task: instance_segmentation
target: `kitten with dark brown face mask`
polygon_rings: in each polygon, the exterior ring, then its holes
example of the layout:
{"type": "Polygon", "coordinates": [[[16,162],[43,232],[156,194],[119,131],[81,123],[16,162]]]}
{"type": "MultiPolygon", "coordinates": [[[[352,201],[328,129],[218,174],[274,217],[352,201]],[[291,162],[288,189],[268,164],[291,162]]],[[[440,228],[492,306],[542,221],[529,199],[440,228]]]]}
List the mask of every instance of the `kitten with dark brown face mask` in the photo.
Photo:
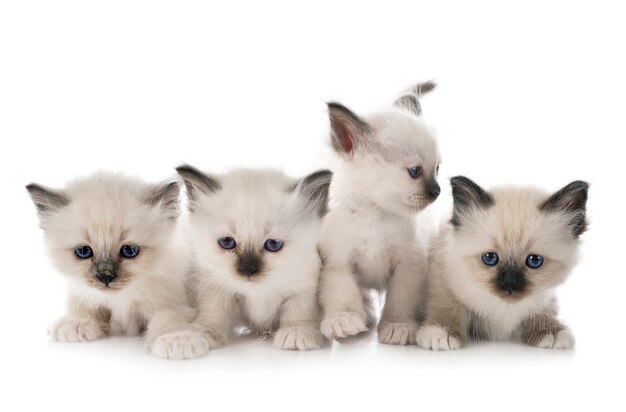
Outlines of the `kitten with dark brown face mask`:
{"type": "Polygon", "coordinates": [[[78,180],[61,190],[54,190],[35,184],[28,185],[27,189],[37,209],[47,245],[54,264],[69,280],[68,313],[50,326],[49,333],[54,340],[73,342],[94,340],[110,334],[138,335],[146,330],[146,348],[157,356],[173,358],[188,358],[201,355],[208,349],[198,334],[185,328],[195,315],[187,301],[184,285],[189,260],[177,237],[179,208],[179,185],[175,182],[148,184],[122,175],[107,173],[98,173],[87,178],[78,180]]]}
{"type": "Polygon", "coordinates": [[[487,191],[466,177],[456,177],[451,180],[454,205],[452,219],[444,225],[429,265],[426,320],[416,335],[417,344],[427,349],[440,350],[458,349],[473,339],[496,340],[516,340],[532,346],[558,349],[573,348],[574,338],[570,330],[557,319],[557,305],[554,288],[564,282],[576,264],[579,246],[579,237],[586,229],[586,208],[588,184],[581,181],[572,182],[552,195],[530,188],[501,188],[487,191]]]}

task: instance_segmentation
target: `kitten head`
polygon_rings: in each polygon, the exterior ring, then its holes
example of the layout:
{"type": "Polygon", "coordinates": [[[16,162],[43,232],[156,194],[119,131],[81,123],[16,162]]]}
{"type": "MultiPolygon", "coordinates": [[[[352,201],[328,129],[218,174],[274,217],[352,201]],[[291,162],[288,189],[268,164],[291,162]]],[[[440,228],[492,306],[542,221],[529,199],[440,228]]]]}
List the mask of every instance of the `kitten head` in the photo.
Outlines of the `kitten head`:
{"type": "Polygon", "coordinates": [[[347,196],[368,200],[382,208],[397,213],[413,213],[421,210],[436,200],[440,193],[440,187],[437,181],[440,156],[433,132],[422,120],[419,99],[421,95],[433,89],[435,85],[429,82],[415,86],[397,100],[390,110],[363,119],[339,103],[328,103],[331,128],[331,144],[342,160],[342,167],[336,177],[338,184],[342,185],[341,191],[347,196]]]}
{"type": "Polygon", "coordinates": [[[327,171],[318,171],[296,182],[278,171],[245,169],[218,176],[209,176],[190,166],[182,166],[176,169],[185,182],[189,201],[192,236],[198,264],[230,288],[235,290],[263,285],[274,285],[278,282],[293,282],[298,273],[308,266],[311,260],[319,262],[316,248],[321,218],[326,212],[331,173],[327,171]]]}
{"type": "Polygon", "coordinates": [[[173,181],[154,185],[146,184],[124,176],[106,173],[99,173],[71,184],[62,190],[54,190],[33,183],[26,187],[36,207],[40,221],[53,261],[60,270],[79,283],[106,292],[116,292],[137,278],[149,274],[155,270],[157,260],[169,242],[179,211],[179,185],[173,181]]]}
{"type": "Polygon", "coordinates": [[[503,188],[486,191],[466,177],[453,177],[451,181],[454,204],[452,222],[454,229],[453,251],[458,260],[459,276],[508,302],[514,303],[526,297],[539,294],[563,282],[576,263],[579,237],[586,229],[586,207],[588,184],[581,181],[572,182],[550,196],[538,190],[527,188],[503,188]]]}

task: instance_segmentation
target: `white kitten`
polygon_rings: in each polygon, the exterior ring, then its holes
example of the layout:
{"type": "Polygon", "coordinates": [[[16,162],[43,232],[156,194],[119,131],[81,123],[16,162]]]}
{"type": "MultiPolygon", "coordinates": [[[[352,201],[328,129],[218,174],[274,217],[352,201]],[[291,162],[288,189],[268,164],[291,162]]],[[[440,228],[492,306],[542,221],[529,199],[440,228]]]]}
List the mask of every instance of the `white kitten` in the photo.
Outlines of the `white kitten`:
{"type": "Polygon", "coordinates": [[[454,203],[454,211],[451,221],[444,224],[429,268],[428,281],[427,316],[424,324],[417,334],[417,343],[422,347],[435,350],[458,349],[471,339],[516,340],[532,346],[552,348],[571,348],[574,344],[573,334],[557,318],[557,304],[553,289],[566,279],[576,262],[580,235],[586,228],[585,213],[588,185],[580,181],[573,182],[552,195],[530,188],[503,188],[486,191],[466,177],[456,177],[451,180],[454,203]]]}
{"type": "Polygon", "coordinates": [[[188,259],[183,250],[175,241],[179,211],[179,185],[174,182],[151,185],[120,175],[105,173],[99,173],[69,185],[64,190],[52,190],[33,183],[27,188],[36,206],[48,248],[54,263],[69,278],[68,314],[56,321],[48,330],[53,339],[70,342],[94,340],[109,334],[137,335],[146,330],[146,348],[157,356],[176,358],[194,357],[207,351],[205,343],[198,335],[189,334],[183,339],[175,334],[193,319],[194,313],[187,301],[184,285],[188,259]]]}
{"type": "Polygon", "coordinates": [[[321,170],[296,182],[279,172],[268,170],[239,170],[220,176],[209,176],[189,166],[182,166],[177,169],[186,184],[190,210],[191,238],[194,246],[197,269],[196,286],[199,313],[197,321],[198,330],[204,333],[209,347],[225,345],[236,327],[243,326],[259,332],[275,331],[274,344],[280,348],[302,350],[318,348],[323,340],[319,331],[319,311],[317,299],[318,280],[321,263],[317,248],[321,219],[326,211],[331,172],[321,170]]]}
{"type": "Polygon", "coordinates": [[[369,290],[387,291],[386,300],[378,328],[379,340],[384,343],[401,344],[413,343],[421,301],[422,288],[426,267],[426,259],[422,250],[416,243],[415,215],[435,200],[441,191],[437,179],[440,157],[433,133],[422,120],[419,97],[434,88],[434,83],[424,83],[416,86],[398,100],[390,110],[363,119],[338,103],[329,103],[332,145],[341,160],[341,166],[335,171],[331,191],[331,209],[324,221],[320,246],[322,256],[325,262],[320,281],[320,300],[325,313],[320,329],[327,338],[338,338],[354,335],[367,329],[372,317],[366,309],[369,290]]]}

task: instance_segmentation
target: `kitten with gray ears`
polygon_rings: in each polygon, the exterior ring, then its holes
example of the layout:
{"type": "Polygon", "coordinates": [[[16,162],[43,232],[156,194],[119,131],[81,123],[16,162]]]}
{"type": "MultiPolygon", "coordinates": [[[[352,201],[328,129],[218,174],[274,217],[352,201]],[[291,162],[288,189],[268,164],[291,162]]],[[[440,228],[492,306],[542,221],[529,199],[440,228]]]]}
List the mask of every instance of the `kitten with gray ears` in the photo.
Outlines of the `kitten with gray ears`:
{"type": "Polygon", "coordinates": [[[553,288],[565,281],[576,263],[579,245],[579,237],[586,229],[586,207],[588,184],[581,181],[572,182],[552,195],[530,188],[501,188],[487,191],[466,177],[456,177],[451,180],[454,204],[452,219],[443,225],[429,268],[426,320],[416,335],[417,344],[427,349],[442,350],[458,349],[473,339],[498,340],[516,340],[532,346],[558,349],[573,348],[574,338],[570,330],[557,319],[557,303],[553,288]]]}
{"type": "Polygon", "coordinates": [[[246,327],[256,332],[274,332],[273,344],[282,349],[308,350],[320,347],[323,339],[319,331],[318,282],[321,263],[317,248],[322,217],[326,212],[331,172],[319,171],[299,180],[294,180],[277,171],[243,169],[220,175],[208,175],[190,166],[181,166],[177,170],[186,185],[190,211],[190,237],[195,253],[196,272],[194,282],[199,313],[196,322],[197,329],[204,337],[209,348],[225,345],[237,327],[246,327]]]}
{"type": "Polygon", "coordinates": [[[208,349],[200,334],[186,328],[195,315],[187,300],[184,285],[189,259],[178,241],[179,185],[175,182],[146,184],[136,179],[109,173],[98,173],[86,178],[78,180],[61,190],[53,190],[37,184],[28,184],[27,189],[36,207],[47,246],[55,266],[66,275],[69,282],[67,313],[50,327],[49,334],[55,340],[71,342],[95,340],[110,334],[138,335],[145,331],[145,345],[147,350],[158,356],[172,358],[189,358],[201,355],[208,349]]]}
{"type": "Polygon", "coordinates": [[[320,251],[325,262],[320,281],[320,298],[324,313],[320,331],[328,338],[342,338],[364,332],[373,321],[368,301],[370,290],[386,291],[386,298],[378,328],[378,341],[391,344],[413,344],[422,300],[422,292],[426,269],[426,255],[416,242],[416,215],[438,198],[440,190],[437,180],[440,156],[433,132],[421,117],[420,96],[436,87],[429,82],[416,85],[397,100],[392,108],[363,119],[339,103],[328,103],[331,128],[331,143],[340,160],[340,167],[335,171],[331,191],[331,208],[323,223],[320,251]]]}

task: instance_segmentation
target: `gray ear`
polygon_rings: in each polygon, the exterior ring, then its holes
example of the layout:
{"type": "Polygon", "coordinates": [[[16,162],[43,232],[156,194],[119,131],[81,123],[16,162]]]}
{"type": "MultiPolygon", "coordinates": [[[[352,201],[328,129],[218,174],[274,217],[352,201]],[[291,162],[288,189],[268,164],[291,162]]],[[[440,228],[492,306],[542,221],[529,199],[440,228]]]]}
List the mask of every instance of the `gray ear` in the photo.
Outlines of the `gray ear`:
{"type": "Polygon", "coordinates": [[[299,196],[303,201],[307,208],[320,217],[324,216],[327,212],[328,208],[329,186],[332,178],[332,173],[328,170],[319,170],[305,177],[296,183],[290,190],[298,192],[299,196]]]}
{"type": "Polygon", "coordinates": [[[150,189],[146,198],[146,203],[152,206],[160,205],[161,209],[167,214],[170,219],[176,219],[179,214],[179,209],[180,201],[179,203],[180,185],[176,182],[164,182],[156,185],[150,189]]]}
{"type": "Polygon", "coordinates": [[[586,212],[586,204],[588,196],[588,192],[589,184],[583,181],[575,181],[562,188],[547,199],[540,207],[540,211],[550,212],[567,213],[571,215],[570,221],[568,226],[574,236],[577,237],[587,230],[586,212]]]}
{"type": "Polygon", "coordinates": [[[453,216],[451,222],[455,227],[461,226],[461,217],[473,208],[488,208],[494,205],[493,197],[477,184],[467,177],[461,176],[452,177],[451,182],[453,201],[453,216]]]}
{"type": "Polygon", "coordinates": [[[406,93],[401,96],[395,101],[394,105],[401,108],[405,109],[417,116],[421,115],[422,111],[420,103],[420,99],[422,95],[431,91],[436,87],[435,83],[431,81],[423,83],[415,85],[408,89],[406,93]]]}
{"type": "Polygon", "coordinates": [[[369,125],[346,107],[338,103],[330,102],[326,105],[328,105],[331,128],[331,141],[334,148],[338,153],[351,153],[354,149],[369,133],[371,129],[369,125]]]}
{"type": "Polygon", "coordinates": [[[70,201],[69,197],[60,191],[54,191],[34,183],[26,186],[26,188],[34,203],[40,216],[43,216],[49,214],[69,205],[70,201]]]}
{"type": "Polygon", "coordinates": [[[183,165],[176,168],[176,170],[183,180],[185,184],[187,192],[187,195],[191,203],[197,199],[200,193],[210,194],[221,190],[221,186],[216,179],[207,175],[195,168],[189,165],[183,165]]]}

